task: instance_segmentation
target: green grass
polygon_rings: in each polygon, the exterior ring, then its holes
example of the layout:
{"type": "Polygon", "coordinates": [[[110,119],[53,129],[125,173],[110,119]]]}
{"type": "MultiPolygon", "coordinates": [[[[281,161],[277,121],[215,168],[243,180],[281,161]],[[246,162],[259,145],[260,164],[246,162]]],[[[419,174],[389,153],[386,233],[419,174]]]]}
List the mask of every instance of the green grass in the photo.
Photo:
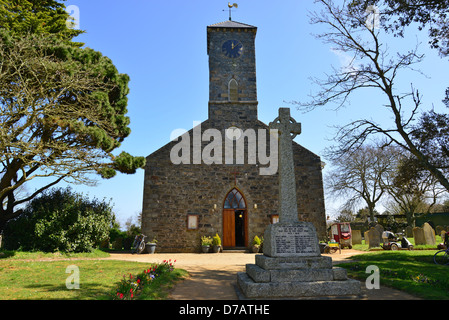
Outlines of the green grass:
{"type": "MultiPolygon", "coordinates": [[[[39,259],[47,259],[51,257],[47,254],[39,253],[22,253],[13,254],[8,258],[0,259],[0,300],[77,300],[106,300],[112,298],[118,282],[126,275],[139,273],[151,266],[151,264],[134,262],[109,260],[72,260],[67,260],[39,261],[39,259]],[[71,275],[65,271],[70,264],[78,267],[80,271],[80,289],[70,290],[66,288],[66,279],[71,275]]],[[[166,299],[172,287],[187,275],[186,270],[176,269],[158,278],[140,295],[138,299],[166,299]]],[[[86,258],[78,254],[75,258],[86,258]]]]}
{"type": "Polygon", "coordinates": [[[449,266],[443,266],[434,264],[433,259],[436,250],[419,250],[415,251],[398,251],[400,252],[384,251],[373,252],[350,257],[357,262],[340,264],[339,266],[346,268],[350,276],[365,281],[370,274],[365,273],[366,269],[369,265],[376,265],[380,270],[380,284],[401,290],[425,299],[449,299],[449,266]]]}
{"type": "MultiPolygon", "coordinates": [[[[407,238],[412,244],[413,245],[415,250],[432,249],[436,249],[436,245],[415,245],[414,238],[407,238]]],[[[368,244],[365,244],[365,240],[362,240],[362,244],[357,244],[353,245],[353,249],[358,250],[365,251],[369,251],[368,244]]],[[[436,243],[442,243],[443,241],[439,235],[436,235],[436,243]]],[[[376,250],[378,249],[381,249],[381,247],[376,247],[378,248],[372,248],[376,250]]]]}

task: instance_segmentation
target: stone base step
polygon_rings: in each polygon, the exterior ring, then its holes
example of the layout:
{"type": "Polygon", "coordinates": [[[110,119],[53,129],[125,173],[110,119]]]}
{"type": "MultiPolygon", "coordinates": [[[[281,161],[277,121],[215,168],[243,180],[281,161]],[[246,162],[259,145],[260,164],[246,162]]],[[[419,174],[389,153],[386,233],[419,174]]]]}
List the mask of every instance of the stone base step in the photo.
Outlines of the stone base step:
{"type": "Polygon", "coordinates": [[[324,281],[331,281],[336,280],[341,281],[347,279],[347,273],[345,269],[336,267],[323,269],[285,269],[265,270],[254,264],[246,264],[246,272],[251,279],[255,282],[289,282],[294,281],[301,282],[324,281]]]}
{"type": "Polygon", "coordinates": [[[241,291],[246,298],[284,298],[307,297],[336,296],[356,296],[361,294],[361,286],[360,282],[352,279],[348,279],[343,281],[326,281],[304,282],[297,281],[285,282],[273,282],[255,283],[245,272],[239,272],[237,276],[237,283],[241,291]]]}
{"type": "Polygon", "coordinates": [[[226,249],[222,249],[222,253],[249,253],[249,250],[245,247],[240,248],[236,247],[238,248],[226,249]]]}

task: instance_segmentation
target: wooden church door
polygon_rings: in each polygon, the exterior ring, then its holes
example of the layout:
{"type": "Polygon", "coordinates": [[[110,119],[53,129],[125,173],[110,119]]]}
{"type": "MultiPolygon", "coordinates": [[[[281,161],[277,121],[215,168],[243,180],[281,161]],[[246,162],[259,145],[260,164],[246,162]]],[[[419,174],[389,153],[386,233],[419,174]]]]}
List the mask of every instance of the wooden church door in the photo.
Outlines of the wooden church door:
{"type": "Polygon", "coordinates": [[[225,199],[223,211],[223,247],[227,248],[238,247],[247,247],[247,213],[245,200],[242,194],[234,187],[227,195],[225,199]]]}
{"type": "Polygon", "coordinates": [[[223,214],[223,247],[235,247],[235,210],[233,209],[224,209],[223,214]]]}

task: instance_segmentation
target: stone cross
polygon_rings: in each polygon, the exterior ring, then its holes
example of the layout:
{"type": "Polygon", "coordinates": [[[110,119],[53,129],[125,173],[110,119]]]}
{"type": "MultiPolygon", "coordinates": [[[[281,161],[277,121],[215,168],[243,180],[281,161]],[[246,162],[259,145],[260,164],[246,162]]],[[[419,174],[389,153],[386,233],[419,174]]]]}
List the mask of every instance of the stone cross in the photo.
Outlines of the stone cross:
{"type": "Polygon", "coordinates": [[[270,129],[277,129],[279,134],[279,199],[280,205],[279,222],[293,223],[299,221],[298,216],[296,190],[296,183],[293,156],[292,141],[297,135],[301,133],[301,124],[296,122],[290,115],[290,108],[279,108],[279,117],[269,124],[270,129]]]}
{"type": "Polygon", "coordinates": [[[234,186],[238,185],[237,184],[237,174],[240,174],[240,172],[237,172],[235,171],[230,173],[233,174],[235,179],[233,180],[235,180],[234,183],[235,181],[234,186]]]}

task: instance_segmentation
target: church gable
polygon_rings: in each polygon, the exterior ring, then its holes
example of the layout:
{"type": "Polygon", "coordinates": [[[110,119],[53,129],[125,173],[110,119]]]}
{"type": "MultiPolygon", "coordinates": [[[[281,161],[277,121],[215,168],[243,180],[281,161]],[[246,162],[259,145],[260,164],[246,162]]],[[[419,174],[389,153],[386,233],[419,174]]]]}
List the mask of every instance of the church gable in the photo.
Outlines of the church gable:
{"type": "MultiPolygon", "coordinates": [[[[270,135],[268,125],[258,120],[257,113],[258,103],[257,99],[255,57],[255,39],[257,27],[231,21],[207,27],[209,66],[209,117],[177,139],[171,141],[148,156],[145,171],[143,207],[142,212],[142,232],[150,238],[158,238],[158,252],[200,252],[200,237],[219,233],[225,248],[248,247],[255,235],[262,236],[267,225],[276,222],[279,211],[278,204],[277,139],[270,135]]],[[[299,220],[313,222],[320,237],[325,235],[325,212],[320,158],[297,143],[293,143],[299,220]]]]}

